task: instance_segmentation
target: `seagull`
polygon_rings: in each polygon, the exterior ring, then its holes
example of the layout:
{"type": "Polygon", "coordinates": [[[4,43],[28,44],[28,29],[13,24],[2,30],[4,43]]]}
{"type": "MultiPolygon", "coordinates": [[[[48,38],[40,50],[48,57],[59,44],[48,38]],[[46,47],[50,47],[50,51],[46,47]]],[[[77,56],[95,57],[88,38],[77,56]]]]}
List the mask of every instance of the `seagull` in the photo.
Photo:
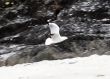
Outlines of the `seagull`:
{"type": "Polygon", "coordinates": [[[45,45],[49,45],[62,42],[63,41],[67,39],[69,39],[65,36],[60,36],[59,30],[60,30],[58,25],[54,23],[50,23],[48,24],[50,31],[50,33],[51,37],[46,39],[45,44],[45,45]]]}

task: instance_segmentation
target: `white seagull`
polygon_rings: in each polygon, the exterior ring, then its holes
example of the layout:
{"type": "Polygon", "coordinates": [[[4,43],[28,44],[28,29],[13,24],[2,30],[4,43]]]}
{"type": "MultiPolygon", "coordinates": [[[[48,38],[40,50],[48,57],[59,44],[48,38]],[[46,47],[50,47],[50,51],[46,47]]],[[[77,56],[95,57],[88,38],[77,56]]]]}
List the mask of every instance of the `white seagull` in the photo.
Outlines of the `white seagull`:
{"type": "Polygon", "coordinates": [[[67,37],[65,36],[60,36],[59,30],[60,30],[58,25],[54,23],[49,23],[50,33],[51,31],[51,37],[46,39],[45,44],[45,45],[49,45],[61,42],[67,39],[67,37]]]}

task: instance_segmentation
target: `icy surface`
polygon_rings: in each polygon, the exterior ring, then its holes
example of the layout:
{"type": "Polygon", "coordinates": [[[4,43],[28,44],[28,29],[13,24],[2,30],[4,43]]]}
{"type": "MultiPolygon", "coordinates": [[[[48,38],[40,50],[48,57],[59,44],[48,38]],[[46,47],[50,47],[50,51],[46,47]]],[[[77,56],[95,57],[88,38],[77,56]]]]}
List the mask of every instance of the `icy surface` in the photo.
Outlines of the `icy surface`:
{"type": "Polygon", "coordinates": [[[67,59],[62,60],[46,61],[47,60],[35,63],[30,63],[12,66],[7,67],[3,66],[5,67],[0,67],[0,79],[110,79],[110,68],[109,70],[110,64],[110,56],[108,56],[102,55],[104,56],[93,55],[93,56],[81,58],[77,57],[79,58],[67,59]]]}

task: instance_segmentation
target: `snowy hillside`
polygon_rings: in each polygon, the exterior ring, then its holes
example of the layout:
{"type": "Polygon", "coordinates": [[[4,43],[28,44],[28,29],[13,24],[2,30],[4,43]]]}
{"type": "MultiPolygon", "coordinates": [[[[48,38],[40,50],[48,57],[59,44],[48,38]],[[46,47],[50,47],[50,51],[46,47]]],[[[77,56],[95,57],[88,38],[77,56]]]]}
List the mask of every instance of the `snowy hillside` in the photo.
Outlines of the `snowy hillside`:
{"type": "Polygon", "coordinates": [[[110,61],[110,56],[102,55],[104,56],[92,55],[94,56],[86,57],[81,57],[69,59],[60,60],[48,61],[47,60],[35,63],[30,63],[12,66],[7,67],[3,66],[5,67],[0,67],[0,79],[110,79],[110,63],[109,59],[110,61]]]}

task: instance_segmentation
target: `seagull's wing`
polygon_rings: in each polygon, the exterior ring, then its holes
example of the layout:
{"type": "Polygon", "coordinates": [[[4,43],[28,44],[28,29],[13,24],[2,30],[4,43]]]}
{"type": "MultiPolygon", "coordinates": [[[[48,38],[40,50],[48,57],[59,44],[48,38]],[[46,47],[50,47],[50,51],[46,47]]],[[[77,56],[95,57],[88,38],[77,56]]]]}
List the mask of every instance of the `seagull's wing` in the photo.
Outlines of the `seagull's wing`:
{"type": "Polygon", "coordinates": [[[49,45],[53,43],[52,39],[51,38],[47,38],[45,42],[45,45],[49,45]]]}
{"type": "Polygon", "coordinates": [[[49,26],[51,34],[59,34],[59,26],[57,24],[53,23],[49,23],[49,26]]]}

